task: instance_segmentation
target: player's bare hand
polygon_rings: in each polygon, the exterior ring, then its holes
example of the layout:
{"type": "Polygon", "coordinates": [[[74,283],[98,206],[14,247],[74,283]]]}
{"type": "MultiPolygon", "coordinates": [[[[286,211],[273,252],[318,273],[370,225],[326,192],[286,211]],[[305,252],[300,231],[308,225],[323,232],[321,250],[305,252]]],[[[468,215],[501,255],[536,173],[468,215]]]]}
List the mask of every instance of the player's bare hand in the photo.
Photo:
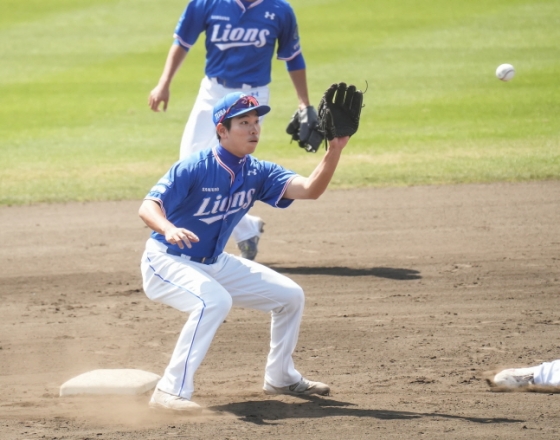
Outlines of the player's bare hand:
{"type": "Polygon", "coordinates": [[[343,137],[336,137],[329,141],[329,149],[333,149],[342,150],[347,144],[350,138],[349,136],[345,136],[343,137]]]}
{"type": "Polygon", "coordinates": [[[170,96],[169,88],[168,87],[157,85],[150,93],[148,103],[151,109],[155,112],[160,112],[161,110],[159,109],[160,103],[163,103],[163,111],[167,110],[168,103],[170,96]]]}
{"type": "Polygon", "coordinates": [[[172,228],[164,232],[167,243],[168,242],[171,244],[175,244],[179,246],[179,248],[184,249],[184,247],[192,248],[192,243],[200,242],[198,236],[192,232],[183,228],[172,228]]]}

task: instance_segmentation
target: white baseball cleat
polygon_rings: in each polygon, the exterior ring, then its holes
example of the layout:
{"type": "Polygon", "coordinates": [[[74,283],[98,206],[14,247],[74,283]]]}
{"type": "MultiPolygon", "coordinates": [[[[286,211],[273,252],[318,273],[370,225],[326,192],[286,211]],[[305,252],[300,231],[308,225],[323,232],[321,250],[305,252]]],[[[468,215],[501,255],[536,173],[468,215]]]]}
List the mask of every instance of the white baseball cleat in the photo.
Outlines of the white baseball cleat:
{"type": "Polygon", "coordinates": [[[187,399],[167,393],[156,388],[150,400],[149,404],[150,408],[157,409],[164,409],[185,412],[198,413],[202,411],[202,407],[199,405],[187,399]]]}
{"type": "Polygon", "coordinates": [[[311,381],[303,378],[300,381],[290,386],[280,387],[276,387],[266,382],[265,383],[263,389],[265,394],[270,395],[278,395],[282,394],[293,395],[310,395],[314,394],[323,395],[328,395],[330,391],[330,387],[324,383],[311,381]]]}
{"type": "Polygon", "coordinates": [[[534,368],[509,368],[511,369],[506,369],[496,374],[492,379],[488,379],[488,384],[493,387],[497,387],[517,389],[534,385],[534,368]]]}

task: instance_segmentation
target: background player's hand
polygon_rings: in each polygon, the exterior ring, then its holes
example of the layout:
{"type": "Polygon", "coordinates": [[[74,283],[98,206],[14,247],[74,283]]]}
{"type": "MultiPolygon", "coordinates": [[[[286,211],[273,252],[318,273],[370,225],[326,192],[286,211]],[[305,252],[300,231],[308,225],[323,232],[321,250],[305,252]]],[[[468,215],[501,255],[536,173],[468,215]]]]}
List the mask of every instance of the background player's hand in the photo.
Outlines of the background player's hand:
{"type": "Polygon", "coordinates": [[[297,141],[299,146],[309,152],[315,153],[321,145],[325,138],[324,133],[319,129],[318,117],[315,108],[312,106],[304,106],[303,108],[299,108],[292,117],[285,131],[291,136],[293,140],[297,141]]]}
{"type": "Polygon", "coordinates": [[[199,242],[199,238],[192,232],[183,228],[174,227],[165,231],[165,238],[168,243],[177,245],[183,250],[185,245],[189,248],[192,248],[192,243],[199,242]]]}
{"type": "Polygon", "coordinates": [[[159,106],[163,101],[163,111],[166,111],[168,103],[170,96],[169,88],[164,86],[158,85],[150,92],[149,99],[149,105],[151,109],[155,112],[160,112],[159,106]]]}

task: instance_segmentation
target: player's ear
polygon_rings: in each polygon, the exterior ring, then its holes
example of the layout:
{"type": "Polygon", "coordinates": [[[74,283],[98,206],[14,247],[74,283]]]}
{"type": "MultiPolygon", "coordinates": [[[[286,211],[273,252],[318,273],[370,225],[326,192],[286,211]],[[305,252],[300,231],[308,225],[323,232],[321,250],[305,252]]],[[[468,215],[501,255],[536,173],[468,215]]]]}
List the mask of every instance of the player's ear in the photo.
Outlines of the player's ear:
{"type": "Polygon", "coordinates": [[[216,136],[218,136],[218,140],[221,141],[224,136],[224,132],[225,128],[223,124],[222,123],[218,123],[220,124],[216,125],[216,136]]]}
{"type": "Polygon", "coordinates": [[[227,137],[228,129],[224,124],[220,123],[216,126],[216,131],[218,138],[218,139],[222,139],[225,137],[227,137]]]}

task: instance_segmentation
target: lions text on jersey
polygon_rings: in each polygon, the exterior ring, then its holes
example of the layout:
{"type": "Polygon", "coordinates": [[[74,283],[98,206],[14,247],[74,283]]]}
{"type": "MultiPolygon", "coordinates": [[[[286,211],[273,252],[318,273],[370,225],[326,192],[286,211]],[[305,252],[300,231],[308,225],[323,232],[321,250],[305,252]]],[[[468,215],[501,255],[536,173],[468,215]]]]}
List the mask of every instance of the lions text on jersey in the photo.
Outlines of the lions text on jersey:
{"type": "Polygon", "coordinates": [[[240,0],[191,0],[176,26],[174,37],[177,44],[188,50],[193,46],[202,32],[206,33],[206,49],[207,55],[205,73],[209,78],[219,78],[226,87],[239,88],[240,82],[255,87],[267,85],[271,80],[271,63],[262,61],[272,59],[276,42],[278,42],[277,56],[279,60],[289,61],[301,53],[300,42],[295,14],[289,3],[283,0],[257,0],[253,2],[244,2],[240,0]]]}

